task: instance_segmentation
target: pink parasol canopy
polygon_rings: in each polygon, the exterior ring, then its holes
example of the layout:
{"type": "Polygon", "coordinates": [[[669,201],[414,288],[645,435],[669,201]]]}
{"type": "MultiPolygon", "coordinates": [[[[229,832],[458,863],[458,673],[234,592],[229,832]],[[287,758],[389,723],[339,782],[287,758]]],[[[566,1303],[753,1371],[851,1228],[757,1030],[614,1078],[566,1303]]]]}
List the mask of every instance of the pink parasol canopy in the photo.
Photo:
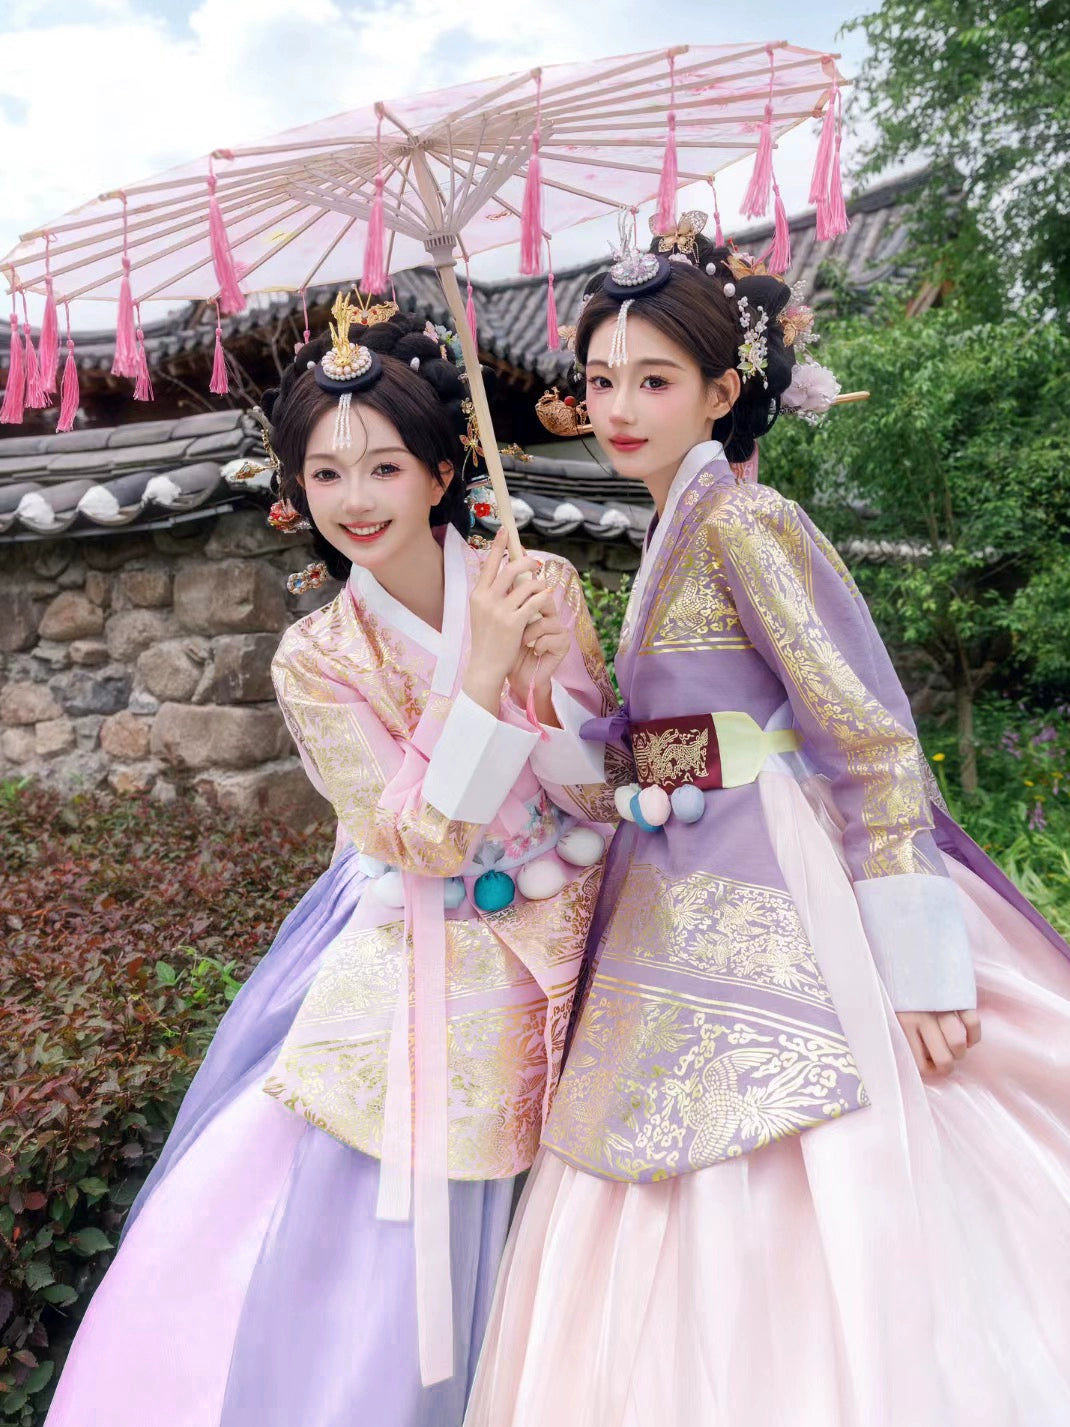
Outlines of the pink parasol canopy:
{"type": "MultiPolygon", "coordinates": [[[[779,226],[771,257],[785,267],[791,256],[775,172],[775,142],[798,124],[824,115],[810,198],[818,204],[820,236],[834,237],[845,225],[838,169],[840,84],[834,56],[779,42],[670,49],[526,71],[369,106],[288,131],[259,144],[220,150],[153,179],[114,190],[27,234],[2,261],[14,302],[19,289],[48,294],[42,346],[35,357],[27,327],[17,373],[18,313],[13,311],[12,392],[0,420],[20,421],[24,405],[44,406],[57,384],[56,303],[94,299],[117,303],[117,374],[138,378],[138,399],[152,392],[135,320],[141,301],[213,300],[224,313],[242,309],[246,295],[358,283],[367,292],[383,292],[392,273],[432,259],[440,273],[470,373],[478,373],[473,306],[463,303],[454,270],[457,261],[499,246],[520,243],[522,273],[547,272],[547,342],[557,341],[550,243],[555,231],[656,199],[661,220],[672,225],[676,190],[750,157],[755,164],[744,207],[748,217],[763,214],[773,200],[779,226]]],[[[470,383],[477,421],[503,520],[512,527],[509,503],[479,375],[470,383]]],[[[77,374],[72,364],[61,411],[60,429],[70,428],[77,405],[77,374]]],[[[226,390],[221,350],[212,390],[226,390]]]]}

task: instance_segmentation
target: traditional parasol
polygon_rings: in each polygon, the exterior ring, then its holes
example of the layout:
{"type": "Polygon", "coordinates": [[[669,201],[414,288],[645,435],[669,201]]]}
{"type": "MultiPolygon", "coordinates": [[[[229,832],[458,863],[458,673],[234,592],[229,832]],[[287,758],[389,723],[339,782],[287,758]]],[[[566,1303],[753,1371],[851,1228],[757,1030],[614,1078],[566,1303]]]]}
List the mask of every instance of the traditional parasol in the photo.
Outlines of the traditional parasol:
{"type": "MultiPolygon", "coordinates": [[[[152,395],[138,318],[142,301],[165,299],[215,301],[218,314],[242,310],[249,295],[355,282],[368,294],[385,293],[390,274],[431,259],[438,272],[465,358],[478,432],[497,502],[515,552],[519,545],[479,367],[472,283],[463,301],[455,267],[477,253],[519,241],[521,274],[547,273],[547,342],[559,345],[550,239],[564,227],[656,199],[658,224],[673,226],[677,188],[708,180],[717,214],[715,174],[752,154],[754,167],[743,205],[744,216],[761,216],[773,200],[777,227],[767,260],[780,273],[791,264],[788,225],[773,165],[777,139],[803,121],[824,117],[809,196],[818,208],[818,237],[831,239],[847,228],[838,163],[843,109],[835,56],[779,43],[678,48],[532,70],[360,109],[285,132],[260,144],[223,150],[149,180],[107,193],[62,218],[27,233],[2,262],[12,295],[12,360],[0,421],[21,421],[24,406],[47,407],[58,379],[58,305],[93,298],[118,304],[115,373],[133,378],[138,400],[152,395]],[[38,351],[27,323],[20,341],[17,299],[21,290],[47,296],[38,351]]],[[[59,430],[70,429],[79,403],[74,359],[63,370],[59,430]]],[[[227,391],[219,323],[212,391],[227,391]]]]}

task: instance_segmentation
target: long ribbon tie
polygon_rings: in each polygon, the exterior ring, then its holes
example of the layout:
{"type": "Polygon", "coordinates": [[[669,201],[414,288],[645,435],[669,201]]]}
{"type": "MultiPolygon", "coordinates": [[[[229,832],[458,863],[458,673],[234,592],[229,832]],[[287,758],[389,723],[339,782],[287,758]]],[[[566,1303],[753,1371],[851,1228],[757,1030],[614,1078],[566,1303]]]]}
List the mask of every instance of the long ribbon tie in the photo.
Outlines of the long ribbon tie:
{"type": "MultiPolygon", "coordinates": [[[[443,878],[406,872],[402,874],[405,899],[405,937],[397,999],[390,1036],[377,1216],[386,1220],[407,1220],[413,1212],[418,1334],[422,1383],[427,1386],[454,1376],[448,1161],[446,956],[443,878]],[[410,979],[413,993],[413,1055],[410,1061],[410,979]]],[[[383,791],[382,805],[400,812],[416,794],[431,750],[425,731],[418,727],[404,754],[402,765],[383,791]]]]}

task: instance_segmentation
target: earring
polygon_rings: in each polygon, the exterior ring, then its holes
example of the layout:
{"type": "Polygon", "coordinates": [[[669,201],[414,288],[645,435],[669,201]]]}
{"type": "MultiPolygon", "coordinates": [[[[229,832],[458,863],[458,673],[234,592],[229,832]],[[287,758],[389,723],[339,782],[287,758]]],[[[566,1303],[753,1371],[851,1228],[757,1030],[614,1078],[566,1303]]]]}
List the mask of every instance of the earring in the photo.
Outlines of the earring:
{"type": "Polygon", "coordinates": [[[318,589],[324,585],[329,577],[326,565],[322,560],[310,563],[304,570],[292,574],[287,578],[286,587],[291,594],[302,595],[308,591],[318,589]]]}

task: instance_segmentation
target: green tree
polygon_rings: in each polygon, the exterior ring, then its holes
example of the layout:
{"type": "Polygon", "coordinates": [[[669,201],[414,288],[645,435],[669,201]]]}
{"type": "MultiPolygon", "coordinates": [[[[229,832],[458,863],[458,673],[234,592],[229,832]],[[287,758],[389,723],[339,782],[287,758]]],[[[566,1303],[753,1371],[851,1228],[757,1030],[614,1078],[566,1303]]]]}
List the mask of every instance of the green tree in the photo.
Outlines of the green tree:
{"type": "Polygon", "coordinates": [[[827,327],[821,354],[848,389],[869,389],[870,401],[835,410],[817,428],[782,419],[766,444],[763,475],[770,482],[802,500],[849,560],[887,640],[923,649],[955,690],[964,788],[977,789],[973,722],[976,697],[1012,657],[1057,683],[1067,672],[1070,643],[1070,574],[1070,409],[1067,402],[1070,340],[1058,325],[1019,313],[994,323],[970,322],[954,309],[909,318],[892,306],[876,320],[848,319],[827,327]]]}
{"type": "Polygon", "coordinates": [[[869,177],[891,164],[916,159],[921,152],[937,163],[936,177],[918,197],[918,212],[934,241],[947,237],[947,197],[961,178],[961,201],[977,222],[981,238],[1004,255],[1004,272],[1017,289],[1035,292],[1047,303],[1070,308],[1070,0],[928,0],[884,0],[878,9],[851,22],[844,28],[863,32],[872,58],[858,81],[863,156],[860,177],[869,177]]]}

